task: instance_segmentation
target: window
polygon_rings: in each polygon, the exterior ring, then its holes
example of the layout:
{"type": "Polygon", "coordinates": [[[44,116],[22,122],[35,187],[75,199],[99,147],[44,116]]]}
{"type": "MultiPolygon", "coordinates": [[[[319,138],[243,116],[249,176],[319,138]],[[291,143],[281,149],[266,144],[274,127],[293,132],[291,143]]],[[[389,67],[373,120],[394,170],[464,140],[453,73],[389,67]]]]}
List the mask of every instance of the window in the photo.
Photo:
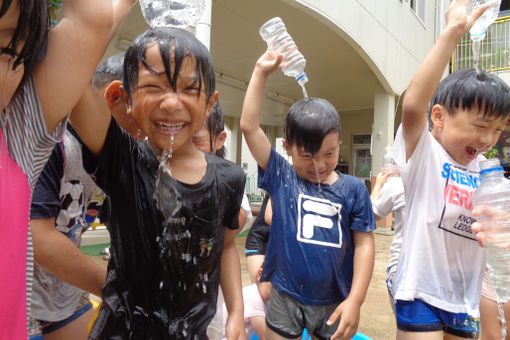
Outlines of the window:
{"type": "Polygon", "coordinates": [[[426,1],[424,0],[410,0],[410,6],[411,8],[422,21],[425,22],[425,5],[426,1]]]}

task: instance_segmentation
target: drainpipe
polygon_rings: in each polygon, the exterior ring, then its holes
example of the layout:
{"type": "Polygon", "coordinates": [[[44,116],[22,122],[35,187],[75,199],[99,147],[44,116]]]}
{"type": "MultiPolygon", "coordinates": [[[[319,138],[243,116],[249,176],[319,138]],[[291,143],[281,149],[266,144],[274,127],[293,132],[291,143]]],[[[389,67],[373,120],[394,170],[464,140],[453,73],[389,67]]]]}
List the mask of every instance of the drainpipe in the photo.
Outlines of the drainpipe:
{"type": "Polygon", "coordinates": [[[211,23],[212,11],[212,0],[205,0],[204,3],[205,6],[203,16],[199,21],[196,26],[195,32],[195,36],[210,50],[211,23]]]}

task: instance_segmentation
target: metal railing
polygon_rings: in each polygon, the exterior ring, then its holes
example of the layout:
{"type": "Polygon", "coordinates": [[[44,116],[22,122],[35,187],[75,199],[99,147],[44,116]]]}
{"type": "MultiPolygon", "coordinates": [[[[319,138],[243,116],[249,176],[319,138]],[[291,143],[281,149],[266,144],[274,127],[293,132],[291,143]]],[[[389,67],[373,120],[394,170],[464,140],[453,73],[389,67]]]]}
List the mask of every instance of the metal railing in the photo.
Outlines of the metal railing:
{"type": "MultiPolygon", "coordinates": [[[[510,45],[509,41],[510,35],[510,16],[499,17],[488,29],[486,37],[482,42],[480,61],[480,68],[488,72],[495,71],[510,70],[510,45]]],[[[453,72],[457,70],[469,68],[474,68],[472,49],[472,43],[468,32],[461,40],[452,56],[450,71],[453,72]]]]}

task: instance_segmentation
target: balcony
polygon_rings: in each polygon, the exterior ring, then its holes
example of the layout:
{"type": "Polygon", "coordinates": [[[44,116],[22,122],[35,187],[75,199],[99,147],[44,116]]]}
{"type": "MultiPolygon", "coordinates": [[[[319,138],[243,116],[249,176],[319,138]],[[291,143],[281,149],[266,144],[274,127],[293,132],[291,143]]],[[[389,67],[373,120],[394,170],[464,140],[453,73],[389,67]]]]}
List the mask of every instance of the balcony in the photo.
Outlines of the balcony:
{"type": "MultiPolygon", "coordinates": [[[[488,28],[486,38],[483,40],[481,49],[480,64],[481,69],[490,72],[510,70],[510,46],[509,42],[510,34],[510,16],[500,17],[488,28]]],[[[458,45],[452,57],[450,65],[450,73],[461,69],[474,68],[472,52],[472,43],[468,32],[462,39],[458,45]]]]}

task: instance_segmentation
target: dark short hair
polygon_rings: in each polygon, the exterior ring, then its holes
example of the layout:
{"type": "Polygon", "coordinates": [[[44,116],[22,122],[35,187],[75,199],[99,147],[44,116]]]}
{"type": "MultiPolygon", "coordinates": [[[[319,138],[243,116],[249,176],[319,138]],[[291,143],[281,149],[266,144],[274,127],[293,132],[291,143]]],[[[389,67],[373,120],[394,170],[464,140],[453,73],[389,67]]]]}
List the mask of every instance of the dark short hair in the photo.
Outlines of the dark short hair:
{"type": "Polygon", "coordinates": [[[289,146],[295,145],[313,154],[319,151],[323,140],[329,133],[337,132],[341,139],[341,123],[339,114],[333,105],[329,101],[319,98],[306,98],[298,101],[292,105],[287,115],[284,127],[284,132],[286,141],[289,146]]]}
{"type": "MultiPolygon", "coordinates": [[[[223,111],[221,106],[217,100],[212,109],[210,114],[205,123],[208,129],[210,136],[210,143],[211,151],[212,153],[213,142],[218,136],[222,132],[225,130],[224,126],[223,111]]],[[[225,158],[226,149],[224,144],[220,149],[213,151],[218,157],[225,158]]]]}
{"type": "Polygon", "coordinates": [[[430,128],[434,127],[430,119],[432,107],[437,104],[443,106],[447,111],[450,116],[454,116],[459,109],[465,110],[469,110],[475,107],[480,111],[482,111],[484,116],[488,116],[496,118],[503,118],[510,115],[510,88],[505,82],[495,75],[482,71],[478,72],[473,69],[464,69],[452,73],[441,81],[433,97],[428,110],[428,115],[430,128]]]}
{"type": "Polygon", "coordinates": [[[148,71],[155,72],[148,63],[146,57],[146,50],[148,46],[154,42],[158,43],[165,68],[165,73],[171,86],[175,89],[177,88],[177,82],[182,63],[185,57],[192,56],[196,62],[195,72],[198,81],[199,95],[203,89],[206,95],[207,103],[213,95],[215,90],[215,76],[212,58],[207,48],[191,33],[183,29],[168,27],[158,27],[156,28],[147,30],[136,38],[127,49],[124,61],[123,85],[130,98],[138,82],[139,62],[141,62],[148,71]],[[174,57],[174,67],[171,66],[172,57],[174,57]]]}
{"type": "MultiPolygon", "coordinates": [[[[16,51],[19,45],[26,36],[26,39],[20,53],[16,57],[13,64],[13,70],[23,63],[24,69],[24,73],[16,92],[20,90],[31,75],[36,65],[43,60],[46,55],[48,43],[49,20],[46,0],[18,0],[19,11],[19,15],[17,24],[11,40],[5,48],[16,51]]],[[[15,0],[3,0],[0,9],[0,19],[3,17],[15,0]]]]}
{"type": "Polygon", "coordinates": [[[97,68],[92,78],[92,83],[96,90],[99,90],[110,83],[115,80],[122,80],[123,70],[124,57],[125,53],[123,52],[112,56],[100,65],[97,68]]]}

